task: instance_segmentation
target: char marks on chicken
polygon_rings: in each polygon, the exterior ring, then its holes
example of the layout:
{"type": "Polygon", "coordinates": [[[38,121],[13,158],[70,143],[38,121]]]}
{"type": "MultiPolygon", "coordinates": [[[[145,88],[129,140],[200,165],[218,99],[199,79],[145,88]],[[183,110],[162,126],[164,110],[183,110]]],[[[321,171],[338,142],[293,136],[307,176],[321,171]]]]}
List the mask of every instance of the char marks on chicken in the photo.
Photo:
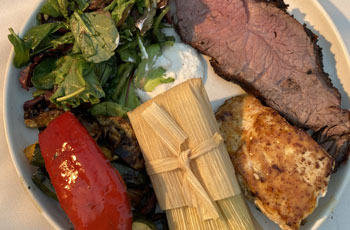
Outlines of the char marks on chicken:
{"type": "Polygon", "coordinates": [[[216,118],[241,186],[244,193],[267,217],[276,223],[284,230],[297,230],[303,220],[313,212],[317,205],[318,198],[325,195],[333,166],[333,159],[304,131],[291,125],[274,110],[261,104],[259,100],[252,96],[242,95],[227,100],[217,111],[216,118]]]}
{"type": "Polygon", "coordinates": [[[211,57],[211,63],[216,73],[225,79],[239,84],[247,91],[262,99],[267,105],[275,109],[295,125],[315,131],[313,137],[335,158],[337,166],[346,159],[349,152],[350,118],[350,112],[340,107],[341,98],[339,92],[333,86],[328,76],[323,69],[321,48],[316,44],[317,36],[287,13],[286,6],[282,0],[265,1],[257,0],[174,0],[173,5],[177,8],[172,16],[172,20],[184,42],[188,43],[204,54],[211,57]]]}

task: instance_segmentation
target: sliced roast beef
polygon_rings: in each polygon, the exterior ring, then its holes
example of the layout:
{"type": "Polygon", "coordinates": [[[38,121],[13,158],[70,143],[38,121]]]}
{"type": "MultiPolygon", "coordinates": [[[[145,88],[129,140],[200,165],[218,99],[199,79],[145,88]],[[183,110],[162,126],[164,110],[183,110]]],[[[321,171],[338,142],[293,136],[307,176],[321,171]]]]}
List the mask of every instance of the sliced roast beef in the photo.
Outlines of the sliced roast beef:
{"type": "Polygon", "coordinates": [[[337,165],[345,159],[349,152],[350,114],[348,110],[340,109],[340,94],[333,86],[328,76],[323,70],[321,50],[316,43],[317,37],[286,12],[286,6],[282,0],[263,1],[256,0],[174,0],[176,11],[172,14],[172,19],[183,41],[191,45],[206,55],[212,58],[211,63],[218,75],[230,81],[238,83],[246,90],[263,100],[266,104],[280,112],[291,122],[301,127],[315,130],[315,138],[336,160],[337,165]]]}

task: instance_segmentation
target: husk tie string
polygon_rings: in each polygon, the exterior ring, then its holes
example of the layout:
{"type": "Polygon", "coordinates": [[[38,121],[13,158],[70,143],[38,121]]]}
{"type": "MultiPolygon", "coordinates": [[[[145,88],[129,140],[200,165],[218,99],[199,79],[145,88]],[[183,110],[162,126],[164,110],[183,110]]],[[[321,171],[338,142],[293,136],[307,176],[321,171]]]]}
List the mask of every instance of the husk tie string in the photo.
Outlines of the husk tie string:
{"type": "Polygon", "coordinates": [[[211,219],[216,219],[220,217],[220,212],[215,202],[211,200],[207,192],[191,169],[191,161],[205,154],[218,147],[223,141],[223,139],[220,134],[216,132],[212,137],[202,142],[193,148],[187,148],[188,137],[187,135],[164,109],[154,102],[142,113],[144,119],[166,146],[173,154],[173,157],[169,157],[153,160],[146,162],[147,171],[150,176],[175,170],[180,169],[183,174],[182,184],[184,192],[187,205],[192,207],[196,207],[204,220],[211,219]]]}

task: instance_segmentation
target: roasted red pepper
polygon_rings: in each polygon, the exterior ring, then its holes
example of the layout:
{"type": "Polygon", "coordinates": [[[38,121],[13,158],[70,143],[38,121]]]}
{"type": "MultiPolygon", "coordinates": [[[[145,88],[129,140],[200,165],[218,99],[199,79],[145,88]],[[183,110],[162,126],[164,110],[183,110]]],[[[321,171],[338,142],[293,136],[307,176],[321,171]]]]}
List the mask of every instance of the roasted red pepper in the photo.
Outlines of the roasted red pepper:
{"type": "Polygon", "coordinates": [[[74,226],[76,230],[86,229],[99,230],[109,229],[118,230],[131,229],[132,221],[130,202],[127,194],[125,185],[117,170],[112,167],[104,156],[96,143],[72,113],[67,112],[54,119],[43,132],[39,134],[39,142],[43,157],[45,161],[45,165],[57,194],[61,206],[67,214],[74,226]]]}

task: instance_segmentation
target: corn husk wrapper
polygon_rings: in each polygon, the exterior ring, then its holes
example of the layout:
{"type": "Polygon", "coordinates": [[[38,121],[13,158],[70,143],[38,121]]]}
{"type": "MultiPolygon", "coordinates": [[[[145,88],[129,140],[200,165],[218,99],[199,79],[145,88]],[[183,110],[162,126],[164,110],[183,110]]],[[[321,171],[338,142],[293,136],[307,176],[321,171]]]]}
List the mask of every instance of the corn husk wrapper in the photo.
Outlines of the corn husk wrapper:
{"type": "Polygon", "coordinates": [[[170,229],[216,229],[236,229],[242,230],[257,229],[254,225],[250,214],[242,196],[231,161],[224,145],[207,95],[202,83],[201,79],[191,79],[146,102],[128,114],[145,159],[147,171],[151,179],[160,207],[166,211],[170,229]]]}

